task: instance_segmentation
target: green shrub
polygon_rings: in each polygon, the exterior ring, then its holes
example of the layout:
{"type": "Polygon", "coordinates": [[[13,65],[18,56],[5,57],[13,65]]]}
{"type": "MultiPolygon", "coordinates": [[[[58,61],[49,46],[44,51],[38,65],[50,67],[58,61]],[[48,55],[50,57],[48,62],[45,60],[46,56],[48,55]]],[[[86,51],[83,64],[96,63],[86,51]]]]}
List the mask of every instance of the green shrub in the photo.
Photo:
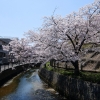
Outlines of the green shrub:
{"type": "Polygon", "coordinates": [[[47,62],[46,65],[46,69],[50,71],[53,71],[66,76],[71,76],[71,77],[80,79],[91,82],[100,84],[100,73],[88,72],[82,72],[81,70],[79,76],[77,76],[74,74],[74,70],[67,70],[60,68],[54,68],[50,66],[50,62],[47,62]]]}

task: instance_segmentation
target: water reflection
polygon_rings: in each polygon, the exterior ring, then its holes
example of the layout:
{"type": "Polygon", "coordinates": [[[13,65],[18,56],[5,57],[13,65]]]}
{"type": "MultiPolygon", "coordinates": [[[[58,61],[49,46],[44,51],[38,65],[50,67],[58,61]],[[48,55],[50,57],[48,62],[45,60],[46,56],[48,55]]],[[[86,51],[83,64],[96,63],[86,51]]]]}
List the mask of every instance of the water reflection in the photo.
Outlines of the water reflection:
{"type": "Polygon", "coordinates": [[[44,85],[46,85],[42,82],[37,73],[38,73],[38,70],[34,71],[35,70],[28,72],[23,75],[20,79],[20,81],[17,88],[16,88],[14,92],[6,96],[5,96],[1,99],[0,100],[59,100],[53,95],[51,95],[53,94],[45,90],[44,85]]]}

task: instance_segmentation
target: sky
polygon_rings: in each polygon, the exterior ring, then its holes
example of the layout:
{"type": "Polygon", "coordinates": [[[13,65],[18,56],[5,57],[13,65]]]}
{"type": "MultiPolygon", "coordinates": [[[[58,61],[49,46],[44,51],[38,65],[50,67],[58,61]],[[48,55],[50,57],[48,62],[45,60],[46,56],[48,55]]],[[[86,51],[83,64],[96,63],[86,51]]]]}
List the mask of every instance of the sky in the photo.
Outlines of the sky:
{"type": "Polygon", "coordinates": [[[90,4],[94,2],[94,0],[0,0],[0,37],[8,37],[12,38],[14,37],[23,38],[24,36],[23,34],[27,32],[29,31],[27,30],[33,30],[37,29],[42,26],[43,22],[43,18],[46,16],[51,16],[56,8],[54,15],[60,15],[64,17],[65,16],[73,12],[73,11],[77,12],[79,9],[80,8],[85,6],[86,5],[90,4]]]}

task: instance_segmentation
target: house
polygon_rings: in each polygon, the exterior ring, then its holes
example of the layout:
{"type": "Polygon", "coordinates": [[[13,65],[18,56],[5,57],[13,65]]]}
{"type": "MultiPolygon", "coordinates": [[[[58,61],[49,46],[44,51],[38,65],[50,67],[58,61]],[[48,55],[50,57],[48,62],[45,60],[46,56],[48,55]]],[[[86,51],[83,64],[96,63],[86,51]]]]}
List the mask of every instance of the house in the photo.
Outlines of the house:
{"type": "Polygon", "coordinates": [[[5,50],[3,50],[3,45],[5,45],[10,44],[8,43],[12,40],[11,39],[5,38],[0,38],[0,64],[3,64],[8,63],[8,56],[9,52],[5,50]]]}
{"type": "Polygon", "coordinates": [[[0,43],[1,45],[5,45],[9,44],[9,43],[11,40],[12,39],[4,38],[0,38],[0,43]]]}

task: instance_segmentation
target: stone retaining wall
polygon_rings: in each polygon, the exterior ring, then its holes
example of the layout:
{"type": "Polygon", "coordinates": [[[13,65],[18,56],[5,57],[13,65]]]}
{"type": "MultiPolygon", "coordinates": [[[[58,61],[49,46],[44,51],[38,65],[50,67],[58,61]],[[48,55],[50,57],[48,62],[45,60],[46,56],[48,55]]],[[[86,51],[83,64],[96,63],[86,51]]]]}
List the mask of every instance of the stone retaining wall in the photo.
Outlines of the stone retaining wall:
{"type": "Polygon", "coordinates": [[[42,68],[43,69],[39,70],[39,74],[42,79],[58,91],[59,93],[64,95],[68,97],[69,99],[70,100],[100,100],[100,85],[98,84],[85,81],[78,79],[73,78],[61,75],[55,72],[51,71],[47,71],[46,69],[42,68]]]}
{"type": "Polygon", "coordinates": [[[11,79],[15,76],[22,72],[27,70],[29,68],[33,68],[34,65],[34,68],[39,68],[41,64],[42,63],[36,63],[38,64],[30,63],[32,64],[27,64],[21,65],[14,67],[13,71],[12,68],[7,69],[0,73],[0,87],[6,82],[11,79]],[[33,65],[33,66],[32,67],[32,65],[33,65]]]}
{"type": "Polygon", "coordinates": [[[10,68],[6,70],[1,73],[0,74],[0,86],[1,86],[6,82],[11,79],[15,76],[25,70],[24,69],[22,66],[16,66],[18,67],[14,67],[16,68],[12,70],[12,68],[10,68]]]}
{"type": "Polygon", "coordinates": [[[0,73],[0,86],[1,86],[6,82],[11,79],[15,76],[22,72],[26,70],[30,67],[32,67],[28,65],[30,64],[23,64],[25,65],[21,65],[14,67],[14,69],[11,68],[7,69],[0,73]]]}

